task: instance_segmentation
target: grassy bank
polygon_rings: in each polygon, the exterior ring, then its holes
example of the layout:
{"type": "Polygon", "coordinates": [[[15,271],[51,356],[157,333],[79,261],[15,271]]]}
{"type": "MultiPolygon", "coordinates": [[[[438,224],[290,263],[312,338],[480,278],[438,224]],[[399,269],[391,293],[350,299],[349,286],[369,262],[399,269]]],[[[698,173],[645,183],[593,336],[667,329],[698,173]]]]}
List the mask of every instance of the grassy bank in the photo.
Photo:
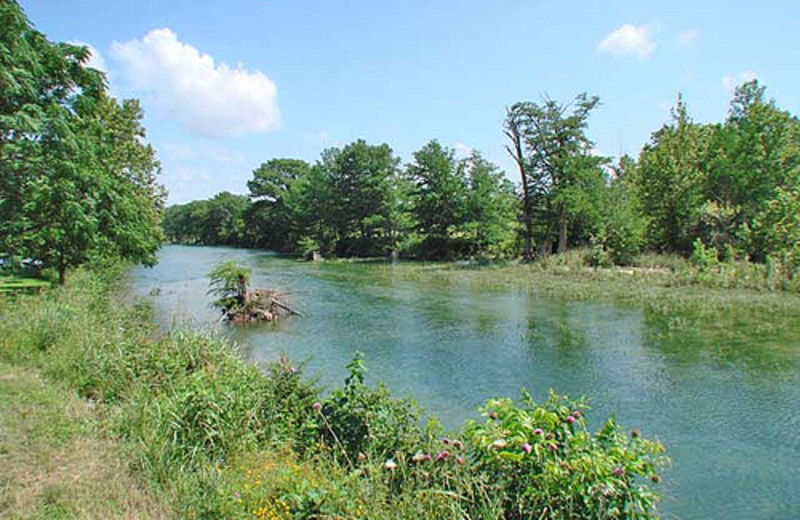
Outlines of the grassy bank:
{"type": "Polygon", "coordinates": [[[0,518],[162,518],[169,510],[130,470],[131,456],[120,442],[110,437],[99,414],[91,404],[60,384],[44,380],[36,369],[0,362],[0,482],[0,518]]]}
{"type": "MultiPolygon", "coordinates": [[[[421,411],[410,402],[394,399],[385,388],[365,385],[363,360],[354,358],[344,385],[324,395],[288,360],[261,368],[241,362],[234,346],[205,334],[158,334],[146,304],[125,306],[113,289],[119,274],[74,273],[68,287],[35,296],[20,295],[2,300],[0,358],[6,371],[24,374],[28,384],[17,380],[4,391],[35,396],[37,388],[51,399],[23,401],[34,416],[46,409],[65,413],[55,431],[75,431],[66,437],[91,446],[96,462],[79,458],[73,464],[84,469],[96,463],[142,493],[142,514],[183,518],[556,518],[573,517],[650,518],[655,515],[658,482],[665,462],[660,445],[626,432],[611,419],[596,432],[587,431],[585,403],[553,395],[539,403],[526,396],[516,402],[506,399],[490,401],[483,410],[484,420],[467,424],[461,431],[445,433],[433,421],[420,424],[421,411]],[[73,405],[88,415],[63,412],[73,405]],[[109,452],[120,457],[104,459],[109,452]]],[[[93,483],[77,480],[69,496],[94,496],[96,505],[66,505],[63,516],[128,516],[126,501],[140,502],[136,495],[93,493],[93,483]]],[[[9,442],[5,455],[19,461],[19,474],[37,471],[37,457],[28,457],[20,443],[9,442]]],[[[45,453],[81,451],[45,435],[41,449],[45,453]]],[[[28,516],[15,497],[0,504],[14,515],[28,516]]],[[[7,488],[9,497],[25,495],[27,488],[15,478],[7,488]]],[[[27,429],[20,412],[7,412],[15,429],[27,429]]],[[[64,485],[61,473],[52,474],[57,486],[64,485]]],[[[99,476],[113,483],[115,476],[99,476]]]]}

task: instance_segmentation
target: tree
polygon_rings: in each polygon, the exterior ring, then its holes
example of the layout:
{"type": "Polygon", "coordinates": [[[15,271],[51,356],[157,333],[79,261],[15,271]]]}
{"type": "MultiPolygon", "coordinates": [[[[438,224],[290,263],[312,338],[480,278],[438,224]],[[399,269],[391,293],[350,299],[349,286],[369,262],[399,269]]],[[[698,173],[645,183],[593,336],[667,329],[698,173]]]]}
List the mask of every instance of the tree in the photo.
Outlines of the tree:
{"type": "Polygon", "coordinates": [[[308,176],[311,166],[305,161],[294,159],[272,159],[253,170],[253,178],[247,183],[253,204],[247,216],[248,224],[255,229],[259,246],[285,251],[294,249],[299,239],[300,230],[298,221],[300,208],[297,207],[297,185],[308,176]]]}
{"type": "Polygon", "coordinates": [[[800,119],[777,107],[775,101],[766,99],[765,88],[754,79],[736,88],[725,124],[716,128],[712,151],[706,197],[711,202],[705,239],[708,245],[713,245],[720,251],[729,244],[759,260],[763,260],[767,254],[776,252],[773,245],[784,241],[775,236],[774,230],[764,226],[765,222],[776,222],[775,218],[785,223],[789,221],[774,213],[775,209],[791,207],[791,194],[800,190],[800,119]]]}
{"type": "Polygon", "coordinates": [[[648,234],[650,245],[662,251],[689,253],[699,224],[707,178],[710,129],[693,123],[689,117],[685,104],[679,94],[676,106],[672,112],[672,121],[652,134],[651,141],[643,149],[640,155],[636,182],[644,211],[651,219],[648,234]]]}
{"type": "Polygon", "coordinates": [[[602,221],[602,227],[598,232],[596,239],[602,246],[610,261],[617,265],[629,265],[641,250],[644,244],[648,221],[642,210],[640,201],[635,183],[637,166],[633,159],[624,154],[619,160],[616,166],[612,168],[613,176],[606,192],[602,221]]]}
{"type": "Polygon", "coordinates": [[[523,150],[523,143],[525,138],[523,134],[527,119],[526,112],[527,103],[517,103],[506,110],[506,118],[504,124],[504,134],[511,140],[511,145],[507,145],[506,149],[517,165],[519,170],[522,194],[522,211],[524,227],[524,240],[523,261],[533,261],[533,224],[534,214],[532,195],[529,191],[531,185],[528,172],[529,162],[523,150]]]}
{"type": "Polygon", "coordinates": [[[316,187],[316,194],[327,198],[322,203],[324,223],[330,227],[335,239],[335,253],[339,256],[365,256],[388,253],[390,249],[391,240],[392,192],[398,172],[399,159],[394,156],[390,147],[386,144],[371,146],[361,139],[340,149],[334,148],[323,151],[319,167],[320,177],[314,179],[325,185],[316,187]]]}
{"type": "Polygon", "coordinates": [[[416,219],[418,232],[424,237],[421,254],[429,258],[443,258],[449,256],[453,247],[452,241],[454,231],[466,221],[467,186],[462,169],[458,168],[454,150],[442,147],[435,139],[413,154],[414,160],[407,168],[407,175],[412,184],[413,209],[416,219]]]}
{"type": "Polygon", "coordinates": [[[213,245],[243,246],[252,244],[255,239],[248,232],[245,222],[245,218],[251,208],[251,204],[248,197],[227,192],[220,192],[210,199],[194,201],[183,205],[174,205],[167,208],[164,217],[163,226],[169,240],[178,243],[213,245]]]}
{"type": "Polygon", "coordinates": [[[471,236],[471,254],[505,256],[513,252],[517,231],[514,226],[519,203],[513,185],[495,165],[485,160],[476,150],[469,157],[460,162],[459,169],[465,171],[462,175],[467,181],[467,190],[464,227],[471,236]]]}
{"type": "Polygon", "coordinates": [[[526,250],[529,249],[536,212],[545,225],[540,237],[541,242],[540,251],[549,252],[554,238],[558,237],[558,252],[567,251],[570,223],[594,210],[597,203],[596,197],[598,188],[602,186],[604,175],[601,167],[607,160],[592,153],[594,143],[585,135],[589,114],[599,105],[599,98],[584,93],[577,96],[573,104],[562,104],[546,97],[542,103],[522,102],[516,104],[507,112],[506,134],[512,142],[509,151],[520,168],[523,192],[523,212],[526,229],[526,250]]]}
{"type": "Polygon", "coordinates": [[[0,83],[0,179],[0,251],[7,255],[29,258],[57,271],[60,283],[64,283],[67,269],[93,259],[122,258],[145,263],[155,262],[154,253],[161,240],[159,224],[164,192],[154,181],[159,168],[151,148],[143,143],[144,133],[141,110],[135,101],[126,101],[121,105],[106,94],[105,80],[100,72],[84,67],[89,55],[87,48],[62,43],[54,44],[32,28],[15,2],[0,3],[0,83]]]}

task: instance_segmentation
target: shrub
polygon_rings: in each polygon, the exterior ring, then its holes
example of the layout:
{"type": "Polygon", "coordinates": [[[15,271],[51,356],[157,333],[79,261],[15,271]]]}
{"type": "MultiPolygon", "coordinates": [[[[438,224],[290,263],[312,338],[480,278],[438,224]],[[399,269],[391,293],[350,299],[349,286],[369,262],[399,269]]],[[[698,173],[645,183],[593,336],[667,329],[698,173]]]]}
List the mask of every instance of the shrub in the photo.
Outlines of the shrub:
{"type": "Polygon", "coordinates": [[[642,482],[646,479],[655,482],[660,480],[658,472],[666,460],[661,457],[664,448],[658,443],[645,440],[635,433],[629,436],[610,418],[595,435],[586,429],[585,403],[557,395],[551,391],[547,402],[538,404],[525,392],[517,406],[509,399],[490,400],[482,411],[486,422],[469,422],[465,429],[475,469],[487,476],[487,481],[493,483],[495,496],[501,497],[506,518],[651,518],[654,514],[658,495],[642,482]]]}
{"type": "Polygon", "coordinates": [[[352,462],[358,458],[367,456],[378,460],[399,454],[413,454],[421,440],[421,431],[419,427],[421,412],[414,404],[406,400],[394,399],[382,384],[373,389],[364,384],[366,369],[362,353],[357,353],[347,367],[350,372],[346,379],[344,388],[335,389],[326,400],[318,405],[321,416],[321,438],[324,443],[343,453],[347,461],[352,462]]]}

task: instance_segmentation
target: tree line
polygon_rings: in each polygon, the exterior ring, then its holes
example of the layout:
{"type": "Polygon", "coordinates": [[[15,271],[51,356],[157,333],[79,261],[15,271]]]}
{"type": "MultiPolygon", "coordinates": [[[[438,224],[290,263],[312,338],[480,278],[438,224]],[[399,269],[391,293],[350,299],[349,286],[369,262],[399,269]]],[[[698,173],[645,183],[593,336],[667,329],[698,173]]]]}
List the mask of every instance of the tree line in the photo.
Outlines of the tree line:
{"type": "Polygon", "coordinates": [[[155,252],[163,241],[162,222],[165,191],[156,181],[159,166],[153,149],[144,142],[143,113],[137,100],[118,101],[110,96],[104,74],[87,66],[90,55],[86,47],[65,43],[54,43],[33,28],[15,0],[0,0],[0,166],[0,256],[3,266],[23,262],[43,270],[52,270],[63,285],[68,268],[82,264],[120,258],[150,264],[155,263],[155,252]]]}
{"type": "Polygon", "coordinates": [[[520,257],[528,260],[577,247],[591,247],[593,263],[629,264],[642,250],[689,255],[700,248],[719,257],[764,261],[769,254],[795,266],[800,256],[800,120],[766,97],[765,89],[756,79],[737,87],[724,122],[707,124],[694,123],[680,95],[668,121],[650,137],[637,158],[626,155],[615,161],[597,154],[587,134],[589,115],[599,107],[599,98],[582,93],[568,104],[549,99],[516,103],[507,109],[503,127],[508,151],[517,166],[519,183],[513,185],[501,170],[474,151],[468,158],[458,159],[454,150],[433,140],[414,153],[411,161],[404,165],[387,144],[371,145],[362,140],[324,151],[314,165],[298,159],[271,159],[253,170],[248,196],[220,193],[211,199],[167,208],[164,224],[168,239],[179,243],[218,244],[265,248],[301,255],[359,256],[396,255],[429,259],[520,257]]]}
{"type": "Polygon", "coordinates": [[[249,197],[220,193],[211,199],[168,207],[163,225],[170,240],[187,243],[239,245],[272,249],[295,254],[317,253],[333,256],[372,256],[400,254],[439,259],[481,255],[510,256],[514,254],[518,232],[516,228],[518,205],[514,186],[497,167],[474,151],[468,158],[458,159],[454,150],[432,141],[416,152],[411,163],[401,169],[399,160],[387,144],[373,145],[359,140],[343,147],[325,150],[316,165],[295,159],[273,159],[259,166],[248,183],[249,197]]]}

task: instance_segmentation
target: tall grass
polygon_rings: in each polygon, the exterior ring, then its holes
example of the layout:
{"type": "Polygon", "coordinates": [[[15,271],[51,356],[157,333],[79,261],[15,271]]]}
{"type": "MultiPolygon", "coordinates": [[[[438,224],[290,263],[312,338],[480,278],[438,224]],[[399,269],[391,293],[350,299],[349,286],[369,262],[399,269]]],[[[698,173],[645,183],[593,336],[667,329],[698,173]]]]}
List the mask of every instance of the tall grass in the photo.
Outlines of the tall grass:
{"type": "Polygon", "coordinates": [[[262,368],[242,362],[234,345],[203,332],[159,335],[146,304],[124,305],[115,290],[120,274],[75,272],[68,286],[38,297],[20,296],[0,301],[4,319],[0,321],[0,359],[37,368],[54,381],[73,390],[103,412],[115,436],[131,449],[136,472],[172,504],[178,518],[558,518],[569,517],[653,518],[658,495],[653,488],[664,463],[661,446],[627,434],[611,421],[595,434],[586,429],[584,404],[553,395],[541,405],[526,396],[517,404],[505,399],[488,404],[485,423],[473,423],[464,431],[445,434],[434,421],[420,426],[418,409],[410,403],[393,398],[385,388],[365,385],[363,361],[354,358],[345,385],[325,395],[302,377],[302,369],[285,360],[262,368]]]}

